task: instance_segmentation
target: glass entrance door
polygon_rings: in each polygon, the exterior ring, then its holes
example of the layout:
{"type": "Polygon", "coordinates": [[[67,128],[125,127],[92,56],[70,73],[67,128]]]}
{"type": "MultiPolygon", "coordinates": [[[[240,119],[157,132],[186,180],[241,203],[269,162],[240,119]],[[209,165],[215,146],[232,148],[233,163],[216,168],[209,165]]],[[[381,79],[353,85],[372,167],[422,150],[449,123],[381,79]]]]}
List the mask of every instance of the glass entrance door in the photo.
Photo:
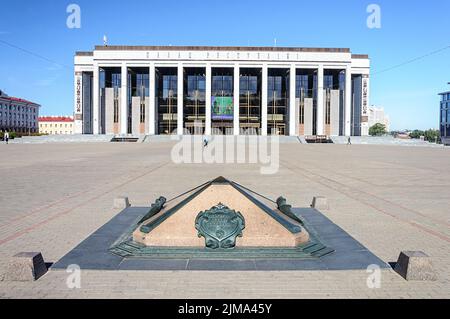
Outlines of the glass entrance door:
{"type": "Polygon", "coordinates": [[[288,97],[289,77],[286,69],[269,69],[268,84],[268,116],[267,120],[268,122],[267,127],[269,135],[286,135],[288,132],[287,126],[288,112],[288,97]]]}
{"type": "Polygon", "coordinates": [[[254,68],[245,68],[241,69],[240,82],[240,110],[239,114],[240,126],[240,135],[261,135],[261,84],[262,70],[254,68]]]}
{"type": "Polygon", "coordinates": [[[233,89],[234,85],[233,80],[233,68],[213,68],[212,77],[211,115],[212,129],[212,135],[233,135],[233,130],[234,110],[233,89]]]}

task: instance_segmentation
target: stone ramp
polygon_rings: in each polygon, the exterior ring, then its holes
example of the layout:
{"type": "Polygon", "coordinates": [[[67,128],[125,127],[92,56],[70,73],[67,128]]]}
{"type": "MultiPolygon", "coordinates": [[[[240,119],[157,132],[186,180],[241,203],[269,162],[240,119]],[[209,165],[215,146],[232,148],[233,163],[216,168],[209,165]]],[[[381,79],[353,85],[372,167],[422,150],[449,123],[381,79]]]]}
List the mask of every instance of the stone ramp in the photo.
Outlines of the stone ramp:
{"type": "MultiPolygon", "coordinates": [[[[146,135],[142,140],[143,143],[153,143],[172,142],[180,141],[180,137],[175,135],[146,135]]],[[[280,143],[287,144],[297,144],[306,143],[306,141],[303,142],[304,138],[303,137],[303,141],[300,137],[294,136],[278,136],[280,143]]],[[[270,136],[250,135],[241,135],[238,137],[248,137],[255,138],[259,141],[261,140],[270,139],[270,136]]],[[[208,140],[210,141],[214,138],[219,138],[225,135],[216,135],[214,136],[208,136],[208,140]]],[[[194,137],[194,135],[191,136],[194,137]]]]}
{"type": "MultiPolygon", "coordinates": [[[[58,143],[108,143],[118,136],[110,135],[88,135],[77,134],[73,135],[56,135],[34,136],[27,136],[10,140],[10,144],[35,144],[58,143]]],[[[352,144],[357,145],[387,145],[402,146],[425,147],[444,147],[443,144],[436,144],[416,139],[406,140],[394,138],[389,136],[383,137],[352,137],[351,140],[352,144]]],[[[181,136],[171,135],[147,135],[136,137],[138,143],[159,143],[176,142],[180,140],[181,136]]],[[[278,136],[280,144],[308,144],[304,136],[278,136]]],[[[334,144],[343,145],[347,145],[348,137],[341,136],[337,137],[330,137],[334,144]]],[[[258,141],[265,139],[270,139],[270,136],[248,136],[253,138],[256,137],[258,141]]],[[[210,141],[215,136],[210,136],[209,139],[210,141]]]]}
{"type": "Polygon", "coordinates": [[[171,142],[175,142],[179,140],[180,138],[179,136],[175,135],[147,135],[141,139],[142,143],[158,143],[171,142]]]}
{"type": "Polygon", "coordinates": [[[17,138],[9,141],[12,143],[15,144],[35,144],[58,143],[109,143],[114,136],[112,135],[88,135],[76,134],[74,135],[56,135],[34,136],[25,136],[21,138],[17,138]]]}
{"type": "MultiPolygon", "coordinates": [[[[411,140],[404,139],[400,139],[389,136],[376,137],[368,136],[352,136],[351,139],[351,143],[357,145],[385,145],[404,146],[427,147],[443,147],[443,144],[437,144],[431,143],[417,139],[409,139],[411,140]]],[[[348,142],[348,137],[342,136],[333,136],[335,137],[330,137],[334,144],[346,145],[348,142]]]]}

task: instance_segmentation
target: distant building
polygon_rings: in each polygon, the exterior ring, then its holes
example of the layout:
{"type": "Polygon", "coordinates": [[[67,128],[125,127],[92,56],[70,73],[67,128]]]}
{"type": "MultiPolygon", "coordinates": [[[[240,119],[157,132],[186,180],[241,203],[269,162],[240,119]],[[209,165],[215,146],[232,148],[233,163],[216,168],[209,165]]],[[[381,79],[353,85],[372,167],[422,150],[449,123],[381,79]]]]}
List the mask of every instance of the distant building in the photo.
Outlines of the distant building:
{"type": "Polygon", "coordinates": [[[410,132],[398,132],[395,134],[395,138],[404,139],[411,139],[410,132]]]}
{"type": "Polygon", "coordinates": [[[440,132],[442,143],[446,145],[450,145],[450,91],[446,92],[440,93],[441,97],[440,108],[440,132]]]}
{"type": "Polygon", "coordinates": [[[74,118],[69,116],[44,116],[39,118],[39,133],[43,134],[56,135],[68,135],[73,134],[74,130],[74,118]]]}
{"type": "Polygon", "coordinates": [[[4,92],[0,90],[0,130],[3,131],[26,133],[34,133],[38,132],[38,121],[40,105],[23,99],[9,96],[4,92]]]}
{"type": "Polygon", "coordinates": [[[387,133],[388,132],[390,131],[390,121],[389,116],[385,114],[384,108],[382,108],[374,106],[370,106],[369,109],[369,119],[368,117],[369,128],[378,123],[383,124],[385,125],[387,133]]]}

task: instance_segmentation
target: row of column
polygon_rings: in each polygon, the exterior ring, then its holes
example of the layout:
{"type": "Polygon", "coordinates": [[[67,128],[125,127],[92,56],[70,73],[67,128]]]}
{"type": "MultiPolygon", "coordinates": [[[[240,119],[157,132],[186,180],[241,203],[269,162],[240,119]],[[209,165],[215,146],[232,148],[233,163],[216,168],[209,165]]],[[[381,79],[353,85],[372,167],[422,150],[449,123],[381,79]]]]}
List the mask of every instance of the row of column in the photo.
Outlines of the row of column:
{"type": "MultiPolygon", "coordinates": [[[[296,118],[296,66],[290,66],[289,129],[289,135],[294,136],[299,135],[296,131],[296,123],[299,119],[296,118]]],[[[120,131],[123,135],[127,134],[127,89],[128,69],[125,63],[121,65],[121,92],[120,131]]],[[[154,91],[156,87],[155,78],[155,64],[151,63],[149,67],[149,86],[151,94],[149,96],[149,108],[150,112],[149,117],[149,135],[155,135],[156,131],[156,120],[155,116],[156,98],[154,91]]],[[[351,86],[351,67],[347,66],[346,70],[345,87],[345,117],[344,119],[345,135],[350,137],[351,131],[351,99],[352,95],[351,86]]],[[[268,68],[267,64],[262,64],[262,103],[261,127],[262,135],[267,135],[268,83],[268,68]]],[[[93,99],[93,134],[99,134],[99,65],[94,63],[93,82],[93,90],[94,94],[93,99]]],[[[237,63],[234,67],[234,119],[233,123],[234,131],[234,135],[239,135],[240,131],[239,115],[240,77],[240,67],[237,63]]],[[[206,64],[206,108],[205,135],[211,135],[211,102],[212,80],[212,68],[211,64],[206,64]]],[[[178,64],[178,73],[177,126],[178,132],[183,132],[183,104],[184,100],[183,69],[183,64],[178,64]]],[[[324,135],[324,94],[317,94],[317,135],[324,135]]],[[[323,64],[318,67],[318,92],[323,92],[324,74],[323,64]]]]}

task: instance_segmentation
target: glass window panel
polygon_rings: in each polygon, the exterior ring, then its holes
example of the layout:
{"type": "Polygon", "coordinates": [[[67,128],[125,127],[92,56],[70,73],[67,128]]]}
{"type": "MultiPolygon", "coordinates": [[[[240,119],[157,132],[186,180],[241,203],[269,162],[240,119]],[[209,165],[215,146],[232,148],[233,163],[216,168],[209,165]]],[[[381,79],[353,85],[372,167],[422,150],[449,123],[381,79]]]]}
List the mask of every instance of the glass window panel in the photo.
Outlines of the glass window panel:
{"type": "Polygon", "coordinates": [[[198,86],[199,90],[205,90],[206,88],[206,84],[205,77],[201,76],[199,82],[198,81],[198,86]]]}
{"type": "Polygon", "coordinates": [[[256,76],[252,76],[251,78],[249,90],[252,94],[257,94],[257,78],[256,76]]]}
{"type": "Polygon", "coordinates": [[[240,79],[240,91],[243,92],[248,90],[248,83],[247,79],[248,80],[246,76],[241,76],[240,79]]]}

